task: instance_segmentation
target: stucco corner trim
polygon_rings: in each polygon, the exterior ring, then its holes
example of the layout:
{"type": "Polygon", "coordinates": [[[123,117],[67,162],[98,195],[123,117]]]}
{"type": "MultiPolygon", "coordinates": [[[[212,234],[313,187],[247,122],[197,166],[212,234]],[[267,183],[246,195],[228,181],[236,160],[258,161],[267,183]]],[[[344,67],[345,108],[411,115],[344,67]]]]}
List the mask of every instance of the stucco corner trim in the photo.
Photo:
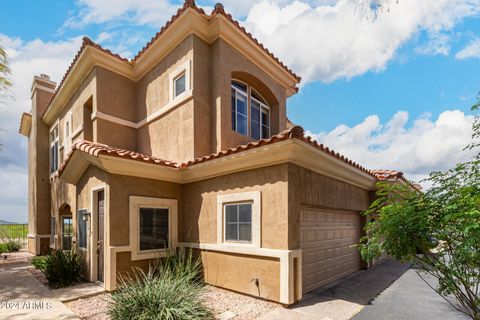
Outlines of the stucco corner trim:
{"type": "Polygon", "coordinates": [[[131,257],[132,261],[152,259],[161,257],[165,257],[171,252],[175,252],[178,245],[178,199],[172,199],[156,198],[133,196],[129,196],[129,231],[130,237],[131,257]],[[140,227],[140,208],[169,208],[169,238],[168,249],[151,250],[145,251],[140,250],[140,235],[139,231],[140,227]]]}
{"type": "Polygon", "coordinates": [[[233,193],[229,194],[217,195],[217,244],[221,245],[236,246],[250,246],[256,248],[261,248],[261,191],[254,191],[252,192],[233,193]],[[252,202],[252,242],[247,244],[237,244],[227,243],[225,240],[225,234],[224,229],[225,219],[224,204],[239,203],[241,202],[252,202]]]}

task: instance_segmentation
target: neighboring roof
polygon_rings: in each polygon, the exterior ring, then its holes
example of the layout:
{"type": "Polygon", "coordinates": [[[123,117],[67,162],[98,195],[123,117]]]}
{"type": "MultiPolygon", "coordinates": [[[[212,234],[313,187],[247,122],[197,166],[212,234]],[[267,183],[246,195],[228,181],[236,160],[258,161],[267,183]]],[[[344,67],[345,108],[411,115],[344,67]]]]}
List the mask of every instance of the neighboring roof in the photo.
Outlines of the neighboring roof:
{"type": "Polygon", "coordinates": [[[379,181],[385,181],[391,179],[403,178],[403,173],[398,171],[393,170],[375,169],[373,170],[371,170],[371,171],[379,181]]]}
{"type": "Polygon", "coordinates": [[[57,88],[54,94],[42,113],[42,117],[46,112],[53,101],[64,84],[69,75],[85,49],[89,46],[98,49],[119,60],[134,65],[136,62],[159,38],[183,13],[189,9],[193,9],[204,18],[208,22],[218,15],[222,15],[238,29],[243,33],[277,63],[289,74],[299,82],[301,81],[301,78],[290,69],[282,62],[262,44],[255,38],[231,16],[231,14],[226,13],[222,4],[218,3],[210,15],[206,14],[203,9],[197,7],[194,0],[186,0],[181,8],[177,12],[145,46],[137,53],[133,59],[129,60],[104,48],[87,37],[83,38],[82,44],[79,50],[73,59],[57,88]]]}
{"type": "Polygon", "coordinates": [[[371,171],[365,168],[319,143],[314,140],[310,137],[305,136],[303,127],[295,126],[267,139],[263,139],[243,145],[189,161],[181,164],[142,154],[132,151],[116,148],[83,140],[79,140],[72,146],[72,150],[62,164],[60,168],[60,175],[63,171],[75,150],[78,150],[91,155],[97,157],[101,154],[131,160],[141,161],[173,168],[183,169],[212,160],[224,157],[230,155],[272,144],[282,141],[296,139],[304,142],[320,151],[372,176],[374,176],[371,171]]]}
{"type": "Polygon", "coordinates": [[[30,113],[24,112],[21,117],[21,120],[19,129],[19,133],[27,137],[29,136],[31,128],[32,116],[30,113]]]}

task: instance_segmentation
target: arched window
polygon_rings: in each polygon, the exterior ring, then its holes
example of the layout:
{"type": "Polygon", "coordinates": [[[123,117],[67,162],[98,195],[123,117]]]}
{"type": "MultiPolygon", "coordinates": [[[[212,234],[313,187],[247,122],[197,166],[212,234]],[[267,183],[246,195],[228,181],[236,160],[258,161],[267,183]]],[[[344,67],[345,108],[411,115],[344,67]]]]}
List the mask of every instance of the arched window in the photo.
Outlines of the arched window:
{"type": "Polygon", "coordinates": [[[231,86],[232,112],[232,129],[241,134],[246,135],[255,140],[269,138],[270,136],[270,109],[265,100],[254,88],[242,82],[233,79],[231,86]]]}

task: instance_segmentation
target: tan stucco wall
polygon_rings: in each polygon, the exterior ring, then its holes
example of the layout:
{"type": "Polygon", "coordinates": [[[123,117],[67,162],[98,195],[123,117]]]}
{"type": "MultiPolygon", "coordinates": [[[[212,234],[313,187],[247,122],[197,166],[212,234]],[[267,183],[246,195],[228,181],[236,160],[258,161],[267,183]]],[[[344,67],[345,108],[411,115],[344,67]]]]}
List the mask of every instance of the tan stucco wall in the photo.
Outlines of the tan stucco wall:
{"type": "Polygon", "coordinates": [[[160,198],[175,199],[179,199],[179,212],[181,209],[181,185],[167,182],[126,176],[112,175],[110,179],[110,245],[115,246],[124,246],[129,245],[129,196],[136,196],[160,198]]]}
{"type": "Polygon", "coordinates": [[[209,251],[201,251],[201,257],[204,268],[204,273],[205,281],[210,284],[235,291],[273,301],[279,301],[280,291],[280,264],[278,259],[272,258],[225,253],[209,251]],[[252,279],[258,279],[259,285],[258,288],[252,279]]]}
{"type": "Polygon", "coordinates": [[[286,164],[285,164],[236,173],[189,184],[183,185],[183,222],[180,226],[179,238],[186,242],[217,243],[217,195],[242,192],[261,191],[261,244],[262,248],[281,249],[288,249],[288,218],[287,214],[288,188],[288,168],[286,164]]]}
{"type": "MultiPolygon", "coordinates": [[[[136,110],[135,106],[136,102],[136,86],[135,82],[108,70],[100,67],[96,67],[96,83],[97,87],[96,106],[94,106],[93,112],[100,112],[104,114],[114,116],[126,121],[135,121],[136,115],[136,110]]],[[[123,148],[129,150],[136,150],[136,130],[133,128],[98,119],[94,123],[94,136],[95,141],[115,147],[123,148]]]]}
{"type": "Polygon", "coordinates": [[[370,203],[370,195],[369,191],[361,188],[312,171],[294,164],[288,164],[288,187],[289,193],[288,197],[289,215],[289,249],[295,249],[300,247],[299,224],[299,214],[301,205],[313,206],[326,208],[347,210],[360,212],[366,210],[370,203]]]}
{"type": "MultiPolygon", "coordinates": [[[[183,162],[193,159],[194,155],[194,150],[193,139],[194,134],[193,127],[193,101],[190,100],[177,106],[172,110],[161,116],[152,122],[140,128],[137,132],[137,143],[139,152],[170,160],[177,162],[183,162]]],[[[155,65],[147,74],[140,79],[136,85],[137,94],[136,105],[136,121],[139,122],[164,107],[170,102],[171,78],[177,70],[183,66],[187,61],[193,61],[193,35],[185,39],[162,60],[155,65]]]]}

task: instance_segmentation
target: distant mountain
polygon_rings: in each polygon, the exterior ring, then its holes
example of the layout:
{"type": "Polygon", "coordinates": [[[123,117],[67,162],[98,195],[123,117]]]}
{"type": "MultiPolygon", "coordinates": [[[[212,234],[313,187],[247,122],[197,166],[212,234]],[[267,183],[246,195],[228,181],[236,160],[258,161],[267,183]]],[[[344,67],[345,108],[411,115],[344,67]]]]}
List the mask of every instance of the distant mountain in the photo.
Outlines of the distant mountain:
{"type": "Polygon", "coordinates": [[[18,224],[14,222],[11,222],[3,220],[0,219],[0,225],[3,224],[18,224]]]}

